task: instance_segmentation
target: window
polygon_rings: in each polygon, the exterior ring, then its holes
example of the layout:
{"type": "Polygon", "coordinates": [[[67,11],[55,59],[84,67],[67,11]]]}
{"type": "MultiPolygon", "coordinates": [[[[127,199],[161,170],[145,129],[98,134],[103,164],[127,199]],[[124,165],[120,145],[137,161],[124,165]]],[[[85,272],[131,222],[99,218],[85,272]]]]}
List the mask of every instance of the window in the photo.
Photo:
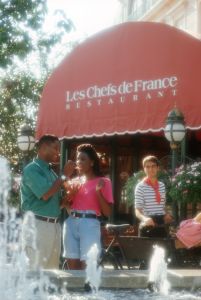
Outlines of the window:
{"type": "Polygon", "coordinates": [[[193,5],[191,5],[187,8],[186,13],[186,20],[185,29],[190,31],[195,32],[196,30],[197,17],[196,14],[196,7],[193,5]]]}
{"type": "Polygon", "coordinates": [[[182,15],[175,21],[175,27],[177,27],[177,28],[185,30],[185,17],[186,16],[182,15]]]}

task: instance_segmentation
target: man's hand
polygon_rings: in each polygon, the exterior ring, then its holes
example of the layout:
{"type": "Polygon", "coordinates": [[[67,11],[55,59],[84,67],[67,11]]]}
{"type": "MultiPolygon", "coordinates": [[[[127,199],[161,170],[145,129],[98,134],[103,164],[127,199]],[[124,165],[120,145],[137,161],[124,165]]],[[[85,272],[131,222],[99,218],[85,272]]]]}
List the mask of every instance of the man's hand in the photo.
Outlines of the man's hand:
{"type": "Polygon", "coordinates": [[[75,169],[76,164],[72,160],[68,160],[65,165],[64,168],[63,172],[66,176],[70,177],[73,173],[75,169]]]}
{"type": "Polygon", "coordinates": [[[68,196],[69,195],[65,195],[62,199],[60,205],[61,208],[68,207],[70,206],[71,202],[68,196]]]}
{"type": "Polygon", "coordinates": [[[168,213],[164,215],[164,222],[165,224],[169,224],[173,222],[173,217],[168,213]]]}
{"type": "Polygon", "coordinates": [[[142,225],[145,226],[150,226],[154,227],[155,225],[155,224],[152,218],[148,217],[145,217],[142,222],[142,225]]]}
{"type": "Polygon", "coordinates": [[[97,192],[102,191],[100,190],[104,187],[105,183],[103,179],[100,179],[97,184],[96,186],[96,190],[97,192]]]}

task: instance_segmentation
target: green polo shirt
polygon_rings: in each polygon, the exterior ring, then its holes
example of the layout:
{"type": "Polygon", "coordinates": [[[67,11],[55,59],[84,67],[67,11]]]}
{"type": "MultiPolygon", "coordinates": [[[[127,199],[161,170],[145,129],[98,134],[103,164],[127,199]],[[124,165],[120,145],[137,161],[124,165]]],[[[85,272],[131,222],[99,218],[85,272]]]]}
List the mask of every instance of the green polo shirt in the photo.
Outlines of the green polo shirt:
{"type": "Polygon", "coordinates": [[[23,211],[31,211],[37,215],[51,217],[58,217],[61,211],[60,206],[61,192],[56,193],[46,201],[41,198],[51,187],[57,178],[56,173],[52,170],[50,168],[48,163],[42,160],[37,158],[32,162],[25,167],[22,178],[20,191],[21,193],[21,206],[23,211]]]}

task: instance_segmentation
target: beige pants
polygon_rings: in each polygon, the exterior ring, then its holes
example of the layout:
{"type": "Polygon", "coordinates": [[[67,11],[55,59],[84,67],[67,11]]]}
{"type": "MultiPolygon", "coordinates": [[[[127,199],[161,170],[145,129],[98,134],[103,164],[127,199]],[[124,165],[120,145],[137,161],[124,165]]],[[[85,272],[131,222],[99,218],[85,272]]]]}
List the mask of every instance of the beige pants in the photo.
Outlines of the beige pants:
{"type": "Polygon", "coordinates": [[[27,239],[26,243],[25,250],[27,256],[29,260],[29,265],[31,269],[35,269],[38,267],[45,269],[59,269],[59,264],[61,249],[61,227],[59,223],[51,223],[39,220],[35,220],[36,232],[36,239],[35,248],[27,239]]]}

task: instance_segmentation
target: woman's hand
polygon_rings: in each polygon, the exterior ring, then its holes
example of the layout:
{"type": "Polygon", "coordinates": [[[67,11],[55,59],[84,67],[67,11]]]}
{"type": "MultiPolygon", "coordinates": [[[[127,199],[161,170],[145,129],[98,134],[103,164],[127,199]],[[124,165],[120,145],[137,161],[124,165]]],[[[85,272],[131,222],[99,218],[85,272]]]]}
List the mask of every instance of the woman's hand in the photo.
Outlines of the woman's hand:
{"type": "Polygon", "coordinates": [[[77,193],[79,190],[81,186],[82,185],[78,182],[71,182],[67,184],[66,189],[67,196],[70,202],[72,202],[72,201],[74,197],[77,193]]]}
{"type": "Polygon", "coordinates": [[[96,192],[102,191],[100,190],[104,187],[105,183],[103,179],[101,178],[98,182],[96,186],[96,192]]]}
{"type": "Polygon", "coordinates": [[[97,184],[96,185],[96,191],[100,206],[101,210],[101,212],[104,216],[109,217],[111,215],[112,207],[110,203],[108,203],[101,191],[102,189],[105,185],[105,180],[104,182],[103,178],[100,178],[97,184]]]}
{"type": "Polygon", "coordinates": [[[78,185],[74,186],[76,185],[70,184],[66,184],[64,185],[65,189],[65,194],[61,201],[61,208],[65,207],[69,207],[72,204],[74,196],[75,196],[79,189],[78,185]]]}

